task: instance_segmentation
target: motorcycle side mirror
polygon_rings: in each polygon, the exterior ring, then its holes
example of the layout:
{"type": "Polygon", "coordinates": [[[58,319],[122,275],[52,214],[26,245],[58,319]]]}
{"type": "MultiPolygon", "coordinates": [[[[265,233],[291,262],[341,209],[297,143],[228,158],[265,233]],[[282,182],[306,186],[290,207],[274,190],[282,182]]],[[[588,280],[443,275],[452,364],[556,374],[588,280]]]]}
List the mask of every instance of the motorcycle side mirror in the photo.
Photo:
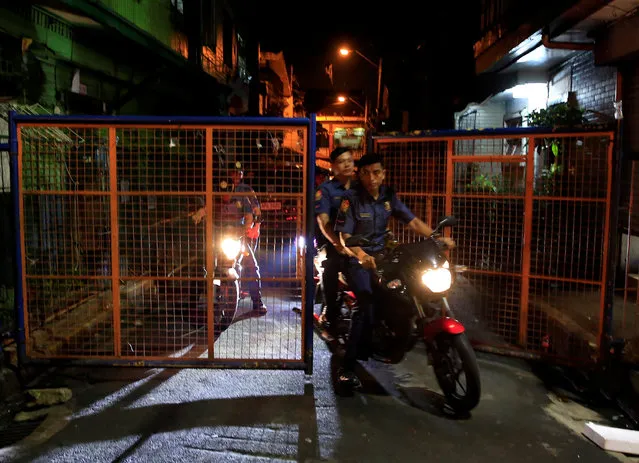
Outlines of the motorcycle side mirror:
{"type": "Polygon", "coordinates": [[[362,235],[361,234],[359,235],[354,235],[345,240],[345,246],[348,247],[356,247],[365,246],[370,244],[370,240],[369,240],[362,235]]]}
{"type": "Polygon", "coordinates": [[[441,220],[434,231],[434,232],[438,232],[441,230],[446,227],[453,226],[457,224],[457,219],[453,216],[447,216],[441,220]]]}

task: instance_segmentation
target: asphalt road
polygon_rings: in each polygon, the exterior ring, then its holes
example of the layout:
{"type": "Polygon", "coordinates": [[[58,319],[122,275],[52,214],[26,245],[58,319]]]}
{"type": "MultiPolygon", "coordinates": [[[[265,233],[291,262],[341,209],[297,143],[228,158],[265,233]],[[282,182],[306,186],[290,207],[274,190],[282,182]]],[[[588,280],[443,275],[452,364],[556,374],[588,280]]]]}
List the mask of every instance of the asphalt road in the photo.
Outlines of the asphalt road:
{"type": "MultiPolygon", "coordinates": [[[[585,421],[604,421],[599,414],[547,391],[523,362],[486,355],[479,355],[483,386],[483,400],[468,418],[454,419],[442,414],[442,400],[423,351],[417,347],[400,365],[388,366],[370,362],[362,367],[364,389],[351,397],[336,396],[333,385],[336,360],[317,336],[314,342],[315,366],[313,377],[306,377],[303,372],[187,369],[101,369],[67,368],[44,380],[44,386],[71,386],[75,397],[66,404],[55,408],[40,428],[17,447],[0,450],[0,461],[41,462],[259,462],[263,461],[460,462],[562,462],[603,463],[620,461],[579,435],[585,421]]],[[[267,317],[240,320],[218,342],[252,333],[256,336],[270,325],[269,336],[252,340],[257,346],[277,346],[278,324],[291,319],[293,303],[276,305],[267,317]]],[[[292,355],[297,351],[297,341],[283,347],[292,355]]]]}

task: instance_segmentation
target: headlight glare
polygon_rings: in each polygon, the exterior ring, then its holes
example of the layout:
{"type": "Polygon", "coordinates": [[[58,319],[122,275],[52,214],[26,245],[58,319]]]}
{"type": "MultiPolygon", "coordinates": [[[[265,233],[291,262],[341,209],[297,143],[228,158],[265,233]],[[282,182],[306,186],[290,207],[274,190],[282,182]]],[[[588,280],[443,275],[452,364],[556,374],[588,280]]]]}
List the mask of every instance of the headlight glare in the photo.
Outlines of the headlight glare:
{"type": "Polygon", "coordinates": [[[241,249],[241,242],[239,239],[225,238],[222,242],[221,246],[223,254],[229,259],[235,259],[239,253],[241,249]]]}
{"type": "Polygon", "coordinates": [[[450,289],[452,282],[452,277],[450,269],[441,267],[443,268],[431,269],[425,271],[422,275],[422,282],[432,293],[441,293],[450,289]]]}

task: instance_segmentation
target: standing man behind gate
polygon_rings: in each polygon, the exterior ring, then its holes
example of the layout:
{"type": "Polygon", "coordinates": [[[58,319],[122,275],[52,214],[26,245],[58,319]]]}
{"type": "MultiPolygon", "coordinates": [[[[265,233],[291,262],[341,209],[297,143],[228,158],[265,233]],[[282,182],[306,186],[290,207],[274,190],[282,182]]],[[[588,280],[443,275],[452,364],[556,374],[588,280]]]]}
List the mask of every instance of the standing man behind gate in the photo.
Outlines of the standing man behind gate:
{"type": "Polygon", "coordinates": [[[334,230],[335,221],[343,197],[346,191],[351,187],[352,177],[354,173],[354,163],[352,153],[346,147],[339,147],[330,152],[331,167],[334,175],[333,179],[323,182],[316,191],[315,202],[315,215],[321,233],[317,238],[318,246],[326,245],[327,257],[323,263],[324,269],[322,280],[322,286],[324,294],[325,308],[321,316],[320,320],[329,334],[334,335],[335,322],[340,309],[337,300],[339,272],[345,269],[346,259],[346,252],[334,230]]]}
{"type": "MultiPolygon", "coordinates": [[[[220,198],[219,211],[216,215],[220,228],[230,227],[237,230],[238,235],[242,235],[242,244],[245,252],[240,261],[243,269],[243,276],[251,279],[246,282],[253,305],[253,312],[259,315],[267,314],[267,308],[262,300],[261,287],[261,277],[258,264],[254,253],[253,244],[259,237],[260,232],[261,212],[259,202],[253,189],[243,182],[243,172],[241,163],[237,162],[228,163],[228,168],[218,187],[218,191],[227,193],[220,198]],[[236,193],[249,193],[240,195],[236,193]]],[[[194,223],[199,223],[206,214],[204,206],[191,216],[194,223]]]]}

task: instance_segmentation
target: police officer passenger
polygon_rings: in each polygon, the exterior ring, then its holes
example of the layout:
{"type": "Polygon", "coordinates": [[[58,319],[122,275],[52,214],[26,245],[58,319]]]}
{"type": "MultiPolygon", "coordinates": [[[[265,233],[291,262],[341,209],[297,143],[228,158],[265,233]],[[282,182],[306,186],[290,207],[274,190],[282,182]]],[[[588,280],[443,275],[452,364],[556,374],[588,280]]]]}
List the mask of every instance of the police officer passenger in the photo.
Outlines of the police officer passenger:
{"type": "MultiPolygon", "coordinates": [[[[382,157],[374,152],[363,156],[358,162],[359,174],[359,184],[344,195],[336,221],[335,231],[339,233],[342,246],[351,235],[365,235],[371,242],[366,246],[345,248],[350,257],[347,266],[347,279],[358,300],[358,308],[352,316],[350,335],[343,363],[338,375],[338,381],[355,387],[359,385],[359,380],[354,371],[357,360],[367,360],[370,355],[370,346],[373,323],[373,300],[372,272],[376,267],[375,254],[383,250],[386,230],[391,217],[398,219],[414,232],[427,238],[434,232],[428,225],[419,219],[396,197],[391,188],[384,185],[385,172],[382,157]]],[[[451,249],[455,243],[448,238],[441,238],[451,249]]]]}
{"type": "Polygon", "coordinates": [[[342,198],[351,185],[352,178],[354,171],[354,163],[352,153],[346,147],[339,147],[330,152],[331,167],[334,177],[322,183],[316,191],[315,202],[315,212],[317,223],[321,232],[317,237],[318,246],[326,245],[326,259],[323,263],[324,270],[322,278],[322,285],[326,307],[320,319],[329,334],[334,334],[335,323],[339,310],[337,299],[338,287],[338,278],[339,272],[345,270],[345,260],[346,252],[343,246],[334,230],[335,221],[342,198]]]}

